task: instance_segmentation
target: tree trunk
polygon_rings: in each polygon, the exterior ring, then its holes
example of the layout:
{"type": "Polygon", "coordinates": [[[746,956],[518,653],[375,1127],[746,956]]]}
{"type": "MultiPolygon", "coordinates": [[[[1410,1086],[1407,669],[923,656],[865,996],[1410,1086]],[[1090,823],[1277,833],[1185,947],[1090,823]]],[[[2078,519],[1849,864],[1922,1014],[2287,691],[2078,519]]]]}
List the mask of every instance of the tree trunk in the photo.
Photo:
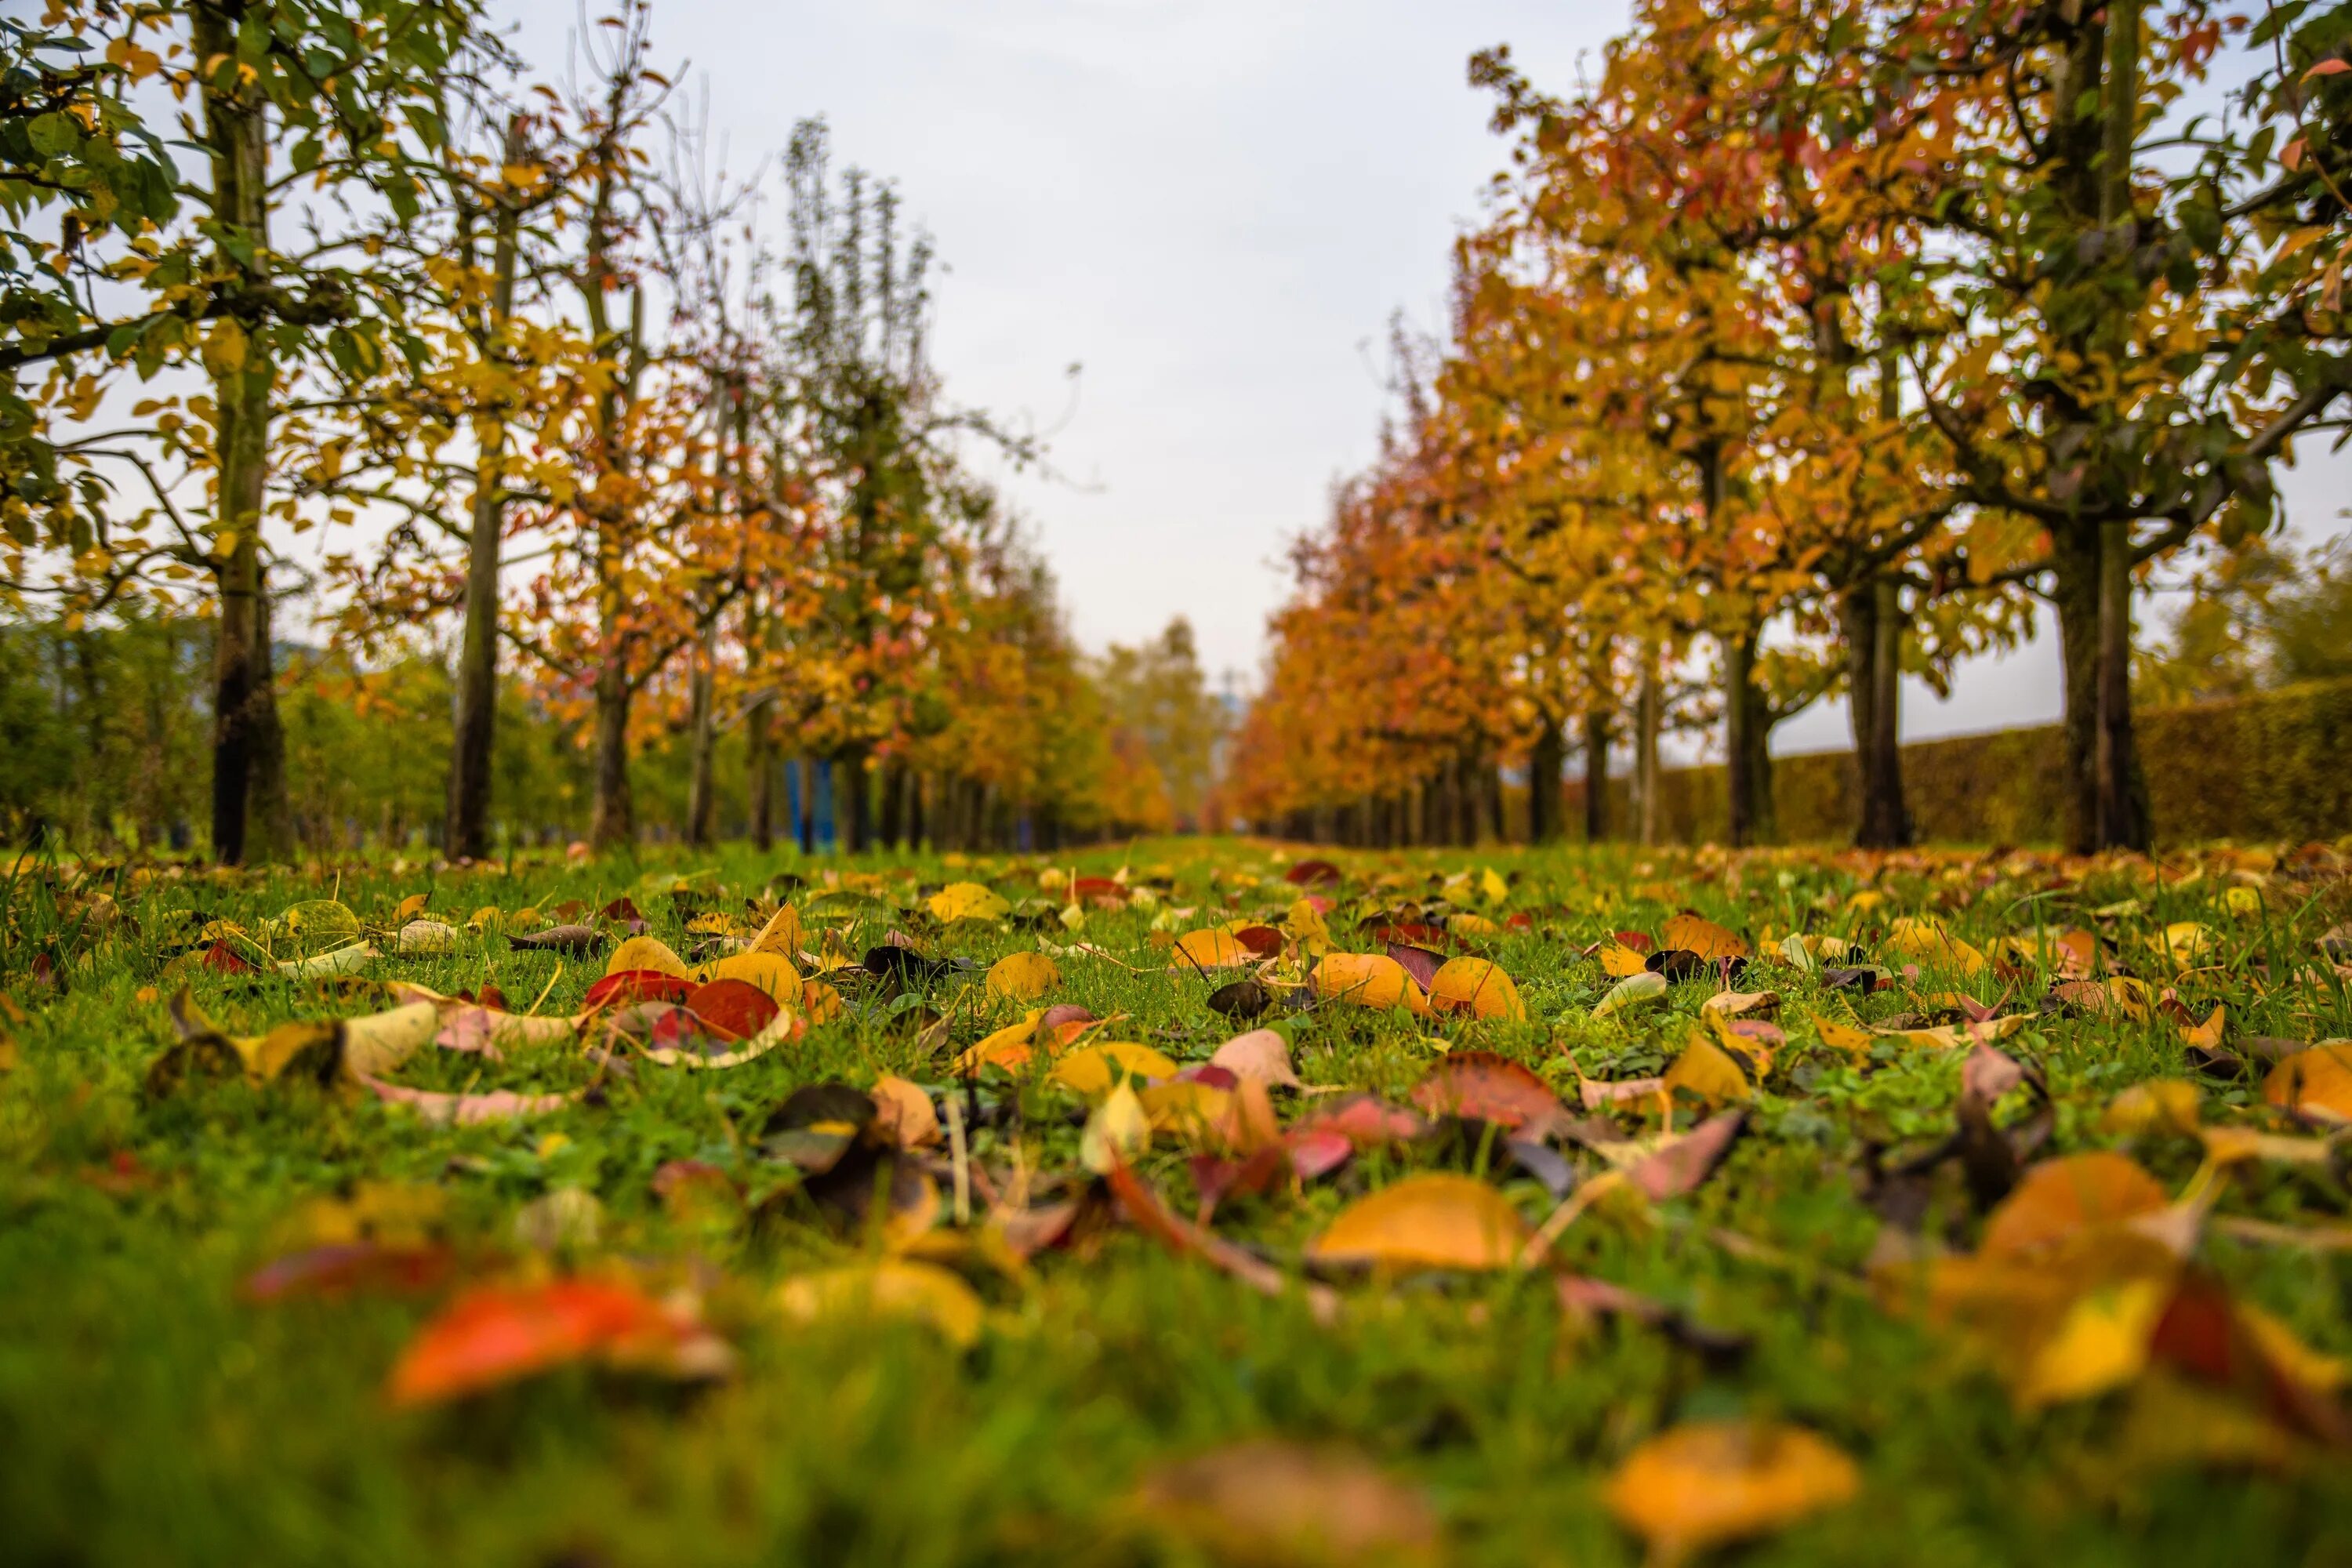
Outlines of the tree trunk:
{"type": "Polygon", "coordinates": [[[776,769],[770,724],[772,700],[764,698],[754,703],[746,716],[747,795],[751,836],[755,848],[763,853],[772,849],[774,832],[774,788],[776,769]]]}
{"type": "Polygon", "coordinates": [[[1595,709],[1583,715],[1583,741],[1585,763],[1584,830],[1587,843],[1601,843],[1608,836],[1609,743],[1610,734],[1609,715],[1595,709]]]}
{"type": "Polygon", "coordinates": [[[590,842],[599,851],[625,847],[634,839],[633,803],[628,769],[627,732],[634,693],[616,651],[608,654],[598,670],[594,691],[593,804],[590,842]]]}
{"type": "Polygon", "coordinates": [[[2098,551],[2095,531],[2086,541],[2075,528],[2052,528],[2052,601],[2059,626],[2064,695],[2063,733],[2067,786],[2066,847],[2074,854],[2090,854],[2099,846],[2100,814],[2095,758],[2099,684],[2099,612],[2098,551]]]}
{"type": "Polygon", "coordinates": [[[1647,847],[1657,843],[1660,823],[1661,771],[1658,748],[1664,716],[1664,699],[1659,649],[1654,644],[1644,648],[1640,686],[1637,693],[1634,773],[1637,810],[1637,842],[1647,847]]]}
{"type": "MultiPolygon", "coordinates": [[[[497,640],[504,504],[502,463],[507,443],[507,422],[496,412],[486,412],[474,422],[477,448],[452,751],[445,833],[445,853],[452,858],[482,858],[488,854],[498,655],[497,640]]],[[[479,347],[488,354],[503,350],[506,329],[512,312],[519,263],[519,206],[501,195],[494,223],[491,294],[479,347]]],[[[509,166],[524,161],[520,116],[512,116],[506,131],[505,155],[509,166]]]]}
{"type": "Polygon", "coordinates": [[[1914,837],[1905,800],[1900,754],[1900,659],[1905,624],[1898,579],[1884,574],[1846,590],[1839,602],[1841,631],[1845,643],[1855,764],[1855,846],[1865,849],[1907,847],[1914,837]]]}
{"type": "Polygon", "coordinates": [[[837,837],[845,853],[862,854],[871,847],[871,782],[868,754],[863,748],[852,748],[841,756],[836,785],[841,798],[836,802],[837,837]]]}
{"type": "Polygon", "coordinates": [[[1507,837],[1500,763],[1488,760],[1478,763],[1478,783],[1482,809],[1482,837],[1489,837],[1499,843],[1507,837]]]}
{"type": "Polygon", "coordinates": [[[1751,626],[1725,640],[1727,738],[1727,840],[1731,847],[1743,847],[1768,840],[1772,835],[1771,780],[1768,748],[1769,723],[1767,698],[1757,684],[1758,631],[1751,626]]]}
{"type": "Polygon", "coordinates": [[[883,848],[896,850],[901,844],[904,823],[904,795],[908,773],[902,762],[894,760],[884,764],[880,784],[879,840],[883,848]]]}
{"type": "Polygon", "coordinates": [[[2145,781],[2138,763],[2130,703],[2130,660],[2132,642],[2131,526],[2126,522],[2106,524],[2102,530],[2098,585],[2097,730],[2095,748],[2095,817],[2099,847],[2146,851],[2151,841],[2145,781]]]}
{"type": "MultiPolygon", "coordinates": [[[[244,332],[235,363],[215,355],[217,506],[214,531],[220,606],[215,636],[213,808],[214,853],[223,864],[243,863],[255,849],[266,859],[280,850],[276,825],[264,821],[257,842],[248,842],[249,811],[257,794],[283,804],[282,736],[278,731],[270,659],[260,532],[268,474],[268,438],[273,413],[275,363],[264,335],[244,332]]],[[[208,76],[203,97],[212,174],[212,216],[246,248],[243,256],[221,245],[216,259],[248,289],[267,287],[268,129],[264,101],[222,92],[208,76]]],[[[194,38],[200,59],[235,52],[234,19],[212,6],[198,6],[193,14],[194,38]]],[[[226,342],[237,321],[231,318],[215,325],[215,341],[226,342]]]]}
{"type": "Polygon", "coordinates": [[[716,739],[715,685],[718,628],[715,618],[707,620],[689,656],[689,784],[686,838],[690,847],[706,847],[711,841],[715,791],[714,754],[716,739]]]}
{"type": "Polygon", "coordinates": [[[1565,745],[1561,723],[1555,718],[1546,713],[1530,751],[1528,788],[1528,842],[1539,845],[1554,842],[1561,834],[1562,778],[1565,760],[1565,745]]]}
{"type": "Polygon", "coordinates": [[[794,759],[792,764],[797,787],[797,838],[801,853],[804,856],[814,855],[815,849],[814,774],[812,760],[804,754],[794,759]]]}
{"type": "MultiPolygon", "coordinates": [[[[924,846],[926,829],[925,816],[925,779],[922,772],[908,768],[905,783],[905,845],[910,851],[919,853],[924,846]]],[[[1057,813],[1053,819],[1056,848],[1060,840],[1060,824],[1057,813]]]]}

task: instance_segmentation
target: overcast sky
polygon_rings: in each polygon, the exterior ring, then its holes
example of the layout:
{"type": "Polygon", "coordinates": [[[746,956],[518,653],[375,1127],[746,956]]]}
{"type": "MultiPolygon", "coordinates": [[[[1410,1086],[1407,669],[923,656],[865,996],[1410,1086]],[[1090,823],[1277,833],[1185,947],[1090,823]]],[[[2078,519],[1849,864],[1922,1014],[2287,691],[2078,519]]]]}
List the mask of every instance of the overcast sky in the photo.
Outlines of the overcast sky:
{"type": "MultiPolygon", "coordinates": [[[[1387,322],[1397,310],[1425,329],[1442,323],[1450,239],[1481,211],[1481,194],[1506,153],[1465,70],[1472,51],[1504,41],[1539,84],[1564,89],[1626,16],[1617,0],[655,0],[656,58],[688,61],[740,168],[782,146],[797,119],[824,115],[838,158],[895,180],[940,251],[936,357],[958,399],[1055,427],[1051,460],[1066,482],[1013,477],[1004,486],[1054,563],[1074,632],[1087,647],[1146,637],[1180,613],[1193,622],[1211,673],[1257,669],[1266,616],[1285,594],[1284,546],[1323,518],[1330,482],[1370,458],[1384,396],[1380,383],[1387,322]],[[1074,410],[1065,370],[1084,363],[1074,410]]],[[[1915,688],[1906,729],[1921,735],[2041,721],[2058,712],[2054,651],[2047,636],[2015,656],[1971,667],[1949,704],[1915,688]]],[[[545,74],[561,69],[578,0],[499,0],[520,50],[545,74]]],[[[2287,477],[2291,510],[2305,537],[2336,531],[2347,464],[2287,477]]],[[[1841,744],[1846,722],[1839,707],[1812,712],[1785,727],[1776,751],[1841,744]]]]}

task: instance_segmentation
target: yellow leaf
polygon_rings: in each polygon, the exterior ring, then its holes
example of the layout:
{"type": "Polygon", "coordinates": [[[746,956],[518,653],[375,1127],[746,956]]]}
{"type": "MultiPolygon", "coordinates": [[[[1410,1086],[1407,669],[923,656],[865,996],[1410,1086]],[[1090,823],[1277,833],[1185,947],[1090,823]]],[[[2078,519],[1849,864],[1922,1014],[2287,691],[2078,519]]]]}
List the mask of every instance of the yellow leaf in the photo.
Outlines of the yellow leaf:
{"type": "Polygon", "coordinates": [[[2092,1228],[2116,1225],[2166,1208],[2168,1196],[2152,1176],[2127,1157],[2110,1152],[2094,1152],[2047,1161],[2032,1167],[1989,1218],[1979,1254],[1990,1258],[2012,1258],[2032,1255],[2065,1242],[2092,1228]]]}
{"type": "Polygon", "coordinates": [[[998,961],[988,972],[986,984],[991,993],[1009,1000],[1024,1001],[1041,997],[1061,983],[1060,973],[1051,958],[1038,952],[1014,952],[998,961]]]}
{"type": "Polygon", "coordinates": [[[934,918],[944,924],[961,920],[995,921],[1009,913],[1011,906],[1003,898],[983,885],[972,882],[960,882],[948,885],[927,900],[927,907],[934,918]]]}
{"type": "Polygon", "coordinates": [[[1430,1173],[1404,1178],[1349,1205],[1306,1248],[1308,1260],[1325,1264],[1370,1264],[1390,1268],[1501,1269],[1513,1266],[1528,1236],[1517,1210],[1489,1184],[1466,1175],[1450,1173],[1430,1173]]]}
{"type": "Polygon", "coordinates": [[[1843,1452],[1807,1429],[1785,1424],[1724,1420],[1686,1423],[1647,1440],[1628,1458],[1608,1483],[1604,1500],[1614,1518],[1647,1542],[1656,1561],[1671,1562],[1722,1543],[1771,1532],[1852,1499],[1860,1489],[1859,1470],[1843,1452]]]}
{"type": "Polygon", "coordinates": [[[906,1079],[889,1075],[878,1079],[869,1093],[877,1107],[876,1127],[899,1147],[912,1149],[938,1143],[941,1135],[936,1110],[929,1094],[906,1079]]]}
{"type": "Polygon", "coordinates": [[[1253,954],[1233,934],[1226,931],[1203,929],[1188,932],[1175,942],[1170,969],[1181,973],[1244,966],[1252,962],[1253,954]]]}
{"type": "Polygon", "coordinates": [[[2101,1117],[2103,1130],[2127,1136],[2142,1136],[2156,1133],[2194,1134],[2200,1126],[2200,1093],[2194,1084],[2179,1079],[2153,1079],[2132,1085],[2116,1096],[2101,1117]]]}
{"type": "Polygon", "coordinates": [[[681,978],[691,978],[688,967],[665,942],[650,936],[633,936],[617,944],[607,962],[606,975],[634,971],[653,971],[681,978]]]}
{"type": "Polygon", "coordinates": [[[1378,1009],[1402,1007],[1417,1017],[1429,1016],[1430,1001],[1418,984],[1398,962],[1383,954],[1328,953],[1318,962],[1312,974],[1312,987],[1318,997],[1378,1009]]]}
{"type": "Polygon", "coordinates": [[[1480,1019],[1526,1020],[1527,1012],[1512,980],[1500,967],[1485,959],[1461,956],[1446,963],[1433,974],[1428,994],[1431,1008],[1439,1013],[1466,1012],[1480,1019]]]}
{"type": "Polygon", "coordinates": [[[1606,974],[1615,978],[1625,978],[1645,973],[1647,965],[1644,955],[1618,942],[1612,942],[1602,945],[1597,955],[1606,974]]]}
{"type": "Polygon", "coordinates": [[[1679,1087],[1700,1095],[1711,1102],[1741,1101],[1750,1098],[1753,1086],[1734,1058],[1707,1036],[1693,1033],[1684,1049],[1664,1073],[1663,1088],[1669,1092],[1679,1087]]]}
{"type": "Polygon", "coordinates": [[[1010,1069],[1026,1066],[1033,1055],[1032,1040],[1045,1010],[1033,1008],[1020,1021],[992,1032],[958,1057],[954,1065],[957,1073],[969,1076],[985,1066],[1010,1069]]]}
{"type": "Polygon", "coordinates": [[[2214,946],[2211,929],[2196,921],[2179,921],[2168,925],[2157,940],[2157,944],[2179,969],[2194,967],[2214,946]]]}
{"type": "Polygon", "coordinates": [[[1082,1133],[1079,1152],[1082,1166],[1097,1173],[1108,1173],[1118,1166],[1131,1163],[1150,1148],[1152,1129],[1150,1120],[1133,1087],[1122,1080],[1092,1113],[1082,1133]]]}
{"type": "Polygon", "coordinates": [[[1107,1094],[1122,1077],[1171,1079],[1181,1070],[1177,1063],[1150,1047],[1132,1042],[1108,1041],[1079,1048],[1058,1059],[1051,1079],[1088,1097],[1107,1094]]]}
{"type": "Polygon", "coordinates": [[[1885,950],[1930,969],[1948,969],[1971,977],[1989,968],[1989,962],[1981,951],[1949,933],[1939,921],[1917,917],[1901,917],[1894,921],[1885,950]]]}
{"type": "Polygon", "coordinates": [[[2028,1409],[2094,1396],[2129,1382],[2146,1369],[2152,1333],[2172,1291],[2169,1279],[2144,1278],[2090,1290],[2072,1303],[2057,1328],[2035,1351],[2012,1389],[2018,1405],[2028,1409]]]}
{"type": "Polygon", "coordinates": [[[751,951],[754,952],[773,952],[790,961],[795,960],[804,942],[805,933],[802,920],[795,907],[788,903],[782,906],[769,919],[751,941],[751,951]]]}
{"type": "Polygon", "coordinates": [[[758,987],[786,1009],[799,1005],[802,997],[802,982],[792,963],[779,952],[757,950],[726,956],[707,966],[707,978],[713,980],[738,979],[758,987]]]}
{"type": "Polygon", "coordinates": [[[1732,957],[1744,958],[1750,955],[1749,943],[1727,929],[1696,914],[1685,912],[1667,920],[1661,934],[1663,947],[1688,951],[1706,961],[1732,957]]]}
{"type": "Polygon", "coordinates": [[[887,1258],[876,1263],[846,1267],[786,1279],[777,1288],[776,1303],[785,1317],[803,1323],[828,1321],[865,1323],[877,1317],[923,1323],[954,1344],[964,1348],[978,1341],[983,1324],[984,1308],[979,1298],[959,1276],[935,1264],[887,1258]]]}
{"type": "Polygon", "coordinates": [[[2352,1121],[2352,1041],[2328,1041],[2284,1058],[2266,1075],[2263,1096],[2267,1102],[2311,1118],[2335,1122],[2352,1121]]]}

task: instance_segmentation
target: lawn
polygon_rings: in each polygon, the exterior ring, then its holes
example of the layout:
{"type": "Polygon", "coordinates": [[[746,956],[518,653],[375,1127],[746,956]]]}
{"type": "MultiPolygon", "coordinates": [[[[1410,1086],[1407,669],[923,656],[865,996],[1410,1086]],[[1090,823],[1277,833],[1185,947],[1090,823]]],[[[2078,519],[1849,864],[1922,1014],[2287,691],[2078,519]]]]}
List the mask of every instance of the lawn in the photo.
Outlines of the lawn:
{"type": "Polygon", "coordinates": [[[0,1125],[0,1561],[47,1563],[601,1563],[1381,1561],[1603,1564],[1721,1553],[1747,1563],[2313,1563],[2352,1562],[2344,1390],[2352,1223],[2337,1132],[2352,1104],[2352,1034],[2346,855],[2322,847],[2085,864],[2014,852],[1324,851],[1232,840],[1176,840],[1025,858],[520,860],[461,870],[394,861],[265,875],[20,863],[6,888],[0,1125]],[[589,996],[640,921],[653,974],[761,944],[807,982],[734,965],[794,1005],[716,1037],[720,991],[641,978],[589,996]],[[1241,1069],[1200,1071],[1228,1038],[1260,1026],[1278,1034],[1299,1089],[1241,1069]],[[383,1028],[272,1030],[405,1007],[430,1018],[417,1049],[366,1057],[383,1028]],[[594,927],[595,952],[514,943],[563,923],[594,927]]]}

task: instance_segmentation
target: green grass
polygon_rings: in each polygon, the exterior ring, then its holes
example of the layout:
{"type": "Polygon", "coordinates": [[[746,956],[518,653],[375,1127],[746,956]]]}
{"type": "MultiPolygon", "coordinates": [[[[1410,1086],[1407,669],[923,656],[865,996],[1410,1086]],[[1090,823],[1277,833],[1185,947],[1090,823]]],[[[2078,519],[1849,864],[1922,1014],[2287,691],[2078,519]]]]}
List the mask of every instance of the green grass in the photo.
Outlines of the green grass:
{"type": "MultiPolygon", "coordinates": [[[[721,1073],[641,1068],[590,1105],[519,1124],[436,1130],[399,1109],[303,1084],[202,1083],[161,1100],[142,1093],[190,911],[254,926],[299,899],[339,895],[371,923],[418,891],[438,918],[632,893],[661,937],[687,944],[663,863],[118,879],[116,919],[92,913],[93,874],[25,865],[11,883],[0,984],[29,1014],[0,1089],[0,1562],[50,1563],[940,1563],[1202,1561],[1183,1542],[1140,1531],[1128,1499],[1155,1464],[1247,1436],[1271,1435],[1360,1452],[1428,1491],[1455,1561],[1631,1564],[1643,1553],[1601,1506],[1601,1482],[1633,1446],[1675,1420],[1743,1413],[1805,1423],[1859,1461],[1858,1499],[1735,1552],[1760,1563],[2313,1563],[2352,1562],[2352,1478],[2336,1454],[2282,1470],[2150,1469],[2120,1440],[2128,1394],[2021,1415],[1982,1361],[1860,1288],[1879,1221],[1858,1194],[1866,1144],[1916,1152],[1951,1129],[1958,1056],[1881,1048],[1860,1068],[1814,1041],[1820,978],[1761,957],[1742,985],[1780,991],[1789,1039],[1729,1161],[1648,1226],[1579,1222],[1560,1260],[1754,1338],[1746,1357],[1708,1359],[1647,1328],[1565,1321],[1544,1279],[1510,1274],[1342,1281],[1339,1320],[1318,1324],[1297,1291],[1271,1300],[1124,1227],[1079,1253],[1043,1253],[1027,1285],[984,1279],[992,1326],[967,1352],[911,1323],[788,1321],[768,1306],[774,1281],[870,1247],[795,1214],[784,1226],[672,1221],[649,1184],[663,1161],[702,1159],[755,1188],[780,1179],[757,1151],[764,1114],[800,1084],[892,1073],[948,1088],[947,1051],[923,1053],[903,1015],[863,1007],[793,1046],[721,1073]],[[585,1187],[606,1211],[599,1254],[716,1271],[708,1312],[743,1359],[725,1384],[686,1389],[574,1367],[442,1408],[393,1410],[385,1372],[433,1303],[383,1296],[248,1305],[236,1292],[300,1205],[364,1179],[437,1184],[459,1243],[509,1258],[515,1211],[557,1187],[585,1187]],[[28,973],[37,953],[55,957],[61,990],[28,973]],[[1722,1229],[1771,1250],[1736,1256],[1722,1229]]],[[[2312,942],[2352,910],[2344,880],[2273,875],[2253,914],[2225,906],[2221,865],[2184,888],[2123,866],[2062,879],[2045,864],[1784,856],[1747,860],[1496,851],[1350,857],[1332,933],[1350,949],[1360,906],[1448,898],[1431,872],[1491,865],[1513,879],[1498,915],[1526,910],[1534,922],[1482,945],[1519,983],[1530,1021],[1475,1026],[1325,1007],[1286,1021],[1302,1078],[1401,1096],[1441,1058],[1429,1039],[1475,1043],[1527,1061],[1574,1101],[1576,1079],[1659,1071],[1709,988],[1680,984],[1662,1007],[1592,1021],[1608,980],[1582,950],[1612,930],[1653,931],[1685,904],[1753,936],[1767,927],[1868,936],[1895,913],[1934,911],[1979,944],[2045,921],[2105,930],[2127,962],[2196,1011],[2226,1001],[2233,1036],[2352,1037],[2352,1004],[2312,942]],[[2168,922],[2192,919],[2218,933],[2217,965],[2174,981],[2144,941],[2168,922]],[[1884,909],[1850,907],[1864,884],[1886,892],[1884,909]]],[[[2049,1015],[2006,1045],[2045,1068],[2058,1115],[2050,1152],[2123,1146],[2176,1192],[2200,1163],[2194,1139],[2118,1140],[2098,1129],[2103,1107],[2127,1084],[2185,1072],[2176,1026],[2049,1015]]],[[[1144,910],[1089,913],[1080,937],[1141,968],[1068,955],[1053,999],[1133,1016],[1118,1033],[1197,1060],[1234,1031],[1204,1007],[1205,981],[1166,973],[1144,910]]],[[[2202,1262],[2322,1352],[2352,1356],[2352,1258],[2206,1238],[2202,1262]]],[[[1295,895],[1263,845],[1176,842],[1076,856],[1080,872],[1164,869],[1192,925],[1280,912],[1295,895]]],[[[1476,1161],[1457,1144],[1370,1152],[1299,1194],[1228,1202],[1216,1226],[1297,1273],[1299,1249],[1350,1200],[1411,1169],[1476,1161]]],[[[450,957],[380,960],[366,972],[452,991],[494,980],[514,1005],[571,1012],[603,964],[516,952],[471,931],[450,957]]],[[[231,1033],[382,1005],[308,982],[196,973],[195,999],[231,1033]]],[[[2352,1202],[2332,1169],[2256,1167],[2231,1184],[2218,1211],[2302,1225],[2341,1222],[2352,1202]]],[[[935,953],[991,961],[1040,935],[866,906],[838,921],[853,952],[901,928],[935,953]]],[[[497,1066],[428,1051],[399,1076],[426,1087],[577,1088],[593,1069],[569,1055],[497,1066]]],[[[1083,1108],[1035,1082],[982,1089],[1017,1098],[1029,1164],[1074,1171],[1083,1108]]],[[[873,863],[897,900],[968,876],[1034,900],[1041,859],[873,863]]],[[[801,862],[729,851],[704,866],[730,910],[801,862]]],[[[1993,976],[1900,984],[1857,1005],[1865,1021],[1933,1010],[1927,993],[2005,990],[1993,976]]],[[[2260,1120],[2259,1082],[2203,1085],[2209,1121],[2260,1120]]],[[[1192,1202],[1182,1151],[1156,1145],[1144,1172],[1182,1213],[1192,1202]]],[[[1532,1224],[1553,1202],[1532,1179],[1489,1170],[1532,1224]]],[[[1004,1125],[977,1131],[972,1157],[1000,1170],[1011,1155],[1004,1125]]],[[[1965,1245],[1979,1226],[1952,1183],[1937,1211],[1965,1245]]],[[[2015,984],[2004,1012],[2039,1002],[2040,975],[2015,984]]],[[[956,1026],[966,1045],[1004,1010],[956,1026]]]]}

